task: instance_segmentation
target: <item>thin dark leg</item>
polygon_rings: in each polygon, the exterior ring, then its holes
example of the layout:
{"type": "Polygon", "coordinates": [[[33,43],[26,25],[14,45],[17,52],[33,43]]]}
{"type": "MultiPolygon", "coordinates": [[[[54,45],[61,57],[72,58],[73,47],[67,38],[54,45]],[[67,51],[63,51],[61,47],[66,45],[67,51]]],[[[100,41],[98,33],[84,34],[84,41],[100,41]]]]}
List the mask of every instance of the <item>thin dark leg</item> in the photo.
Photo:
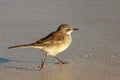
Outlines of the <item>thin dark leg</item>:
{"type": "Polygon", "coordinates": [[[41,65],[38,66],[39,70],[40,71],[41,71],[44,65],[47,55],[46,53],[45,56],[41,64],[41,65]]]}
{"type": "Polygon", "coordinates": [[[61,60],[55,56],[54,57],[55,59],[59,61],[59,62],[63,64],[67,64],[69,62],[65,62],[61,60]]]}

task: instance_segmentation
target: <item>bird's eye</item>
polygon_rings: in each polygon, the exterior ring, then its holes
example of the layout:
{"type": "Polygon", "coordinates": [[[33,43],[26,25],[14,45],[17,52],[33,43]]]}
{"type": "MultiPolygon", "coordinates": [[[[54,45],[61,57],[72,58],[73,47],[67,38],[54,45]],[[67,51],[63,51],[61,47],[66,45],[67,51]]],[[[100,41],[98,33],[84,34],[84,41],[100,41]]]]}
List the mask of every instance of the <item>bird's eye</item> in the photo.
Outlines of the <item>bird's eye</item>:
{"type": "Polygon", "coordinates": [[[67,32],[71,31],[71,29],[66,29],[66,33],[67,32]]]}

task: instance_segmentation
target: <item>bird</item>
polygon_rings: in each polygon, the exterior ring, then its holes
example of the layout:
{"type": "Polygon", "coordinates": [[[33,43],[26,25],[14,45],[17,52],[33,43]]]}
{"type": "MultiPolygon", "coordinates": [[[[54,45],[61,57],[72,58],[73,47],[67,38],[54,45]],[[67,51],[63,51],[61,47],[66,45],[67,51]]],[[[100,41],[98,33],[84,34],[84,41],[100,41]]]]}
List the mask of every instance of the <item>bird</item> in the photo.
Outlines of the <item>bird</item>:
{"type": "Polygon", "coordinates": [[[7,49],[20,48],[35,48],[39,49],[43,52],[45,53],[45,57],[43,59],[41,63],[42,64],[37,67],[39,70],[40,71],[41,71],[43,67],[47,56],[49,56],[49,55],[53,57],[58,61],[63,64],[67,64],[68,62],[63,61],[57,57],[55,56],[58,54],[66,50],[70,45],[72,41],[71,33],[74,31],[78,30],[78,28],[75,28],[69,24],[61,24],[57,29],[57,30],[51,33],[45,37],[40,39],[37,41],[32,43],[20,45],[7,47],[9,48],[7,49]]]}

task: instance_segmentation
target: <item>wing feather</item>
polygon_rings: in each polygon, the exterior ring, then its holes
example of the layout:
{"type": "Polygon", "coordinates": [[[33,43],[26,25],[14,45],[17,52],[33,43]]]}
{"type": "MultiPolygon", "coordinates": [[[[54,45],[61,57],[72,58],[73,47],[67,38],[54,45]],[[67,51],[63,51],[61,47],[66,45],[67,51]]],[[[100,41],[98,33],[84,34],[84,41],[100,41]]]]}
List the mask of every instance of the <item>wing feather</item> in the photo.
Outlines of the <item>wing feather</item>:
{"type": "Polygon", "coordinates": [[[57,43],[60,44],[64,38],[65,37],[61,34],[56,32],[53,32],[51,33],[47,36],[39,40],[32,44],[36,45],[34,46],[41,45],[50,45],[48,44],[53,45],[57,43]]]}

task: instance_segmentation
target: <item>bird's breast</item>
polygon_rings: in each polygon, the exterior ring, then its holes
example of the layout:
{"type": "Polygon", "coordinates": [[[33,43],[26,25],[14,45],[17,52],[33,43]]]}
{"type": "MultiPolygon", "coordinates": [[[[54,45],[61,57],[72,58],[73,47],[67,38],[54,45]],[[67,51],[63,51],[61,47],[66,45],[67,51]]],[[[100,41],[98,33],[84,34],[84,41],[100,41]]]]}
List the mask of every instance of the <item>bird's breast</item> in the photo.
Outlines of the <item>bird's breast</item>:
{"type": "Polygon", "coordinates": [[[52,43],[48,45],[49,44],[44,45],[41,50],[47,53],[49,54],[47,55],[53,55],[54,56],[59,53],[67,49],[71,43],[72,40],[70,35],[66,35],[63,37],[65,38],[58,41],[55,41],[52,43]]]}
{"type": "Polygon", "coordinates": [[[71,36],[66,36],[62,42],[58,45],[57,49],[57,53],[61,52],[67,49],[71,43],[71,40],[72,42],[71,36]]]}

